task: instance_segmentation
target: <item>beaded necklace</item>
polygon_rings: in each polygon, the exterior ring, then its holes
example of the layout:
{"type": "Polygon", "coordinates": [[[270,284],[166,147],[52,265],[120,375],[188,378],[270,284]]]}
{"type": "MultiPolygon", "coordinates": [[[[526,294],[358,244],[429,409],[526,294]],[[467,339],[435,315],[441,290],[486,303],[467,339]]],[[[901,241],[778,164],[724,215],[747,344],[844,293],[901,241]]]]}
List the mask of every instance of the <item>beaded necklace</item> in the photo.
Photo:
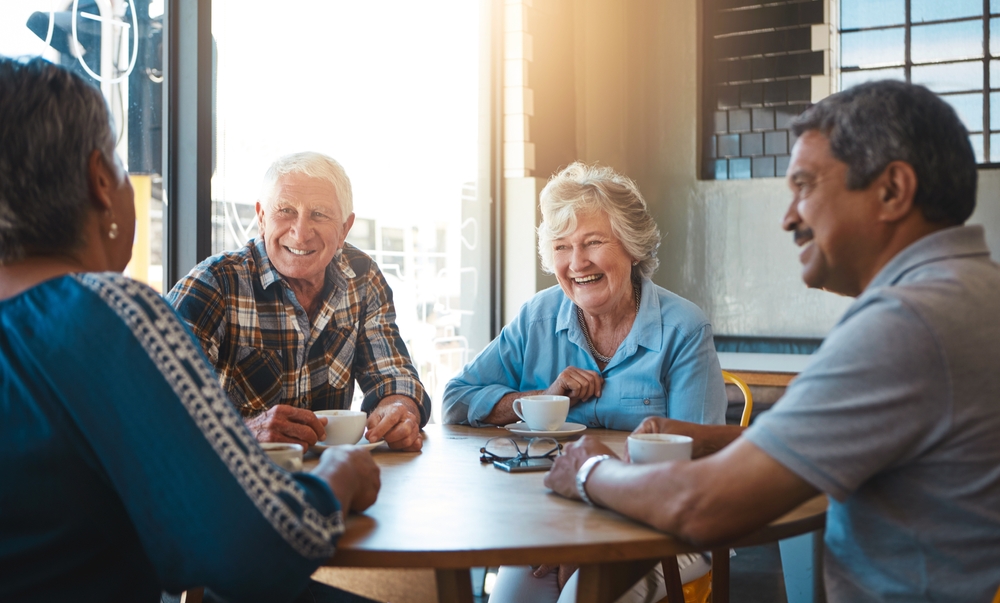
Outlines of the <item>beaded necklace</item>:
{"type": "MultiPolygon", "coordinates": [[[[605,364],[611,361],[612,356],[605,356],[599,352],[593,342],[582,310],[577,305],[577,313],[578,321],[583,331],[587,343],[591,353],[595,359],[605,364]]],[[[641,298],[641,294],[638,288],[633,285],[633,293],[636,315],[638,314],[641,298]]]]}

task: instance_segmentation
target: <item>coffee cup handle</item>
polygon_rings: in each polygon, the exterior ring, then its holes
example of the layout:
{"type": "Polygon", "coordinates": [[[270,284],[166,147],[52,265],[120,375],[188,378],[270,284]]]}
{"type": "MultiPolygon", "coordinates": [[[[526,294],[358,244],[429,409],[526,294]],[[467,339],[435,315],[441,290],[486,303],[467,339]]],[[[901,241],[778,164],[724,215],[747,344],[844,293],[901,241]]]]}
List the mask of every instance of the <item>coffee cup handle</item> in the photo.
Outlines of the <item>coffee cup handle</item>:
{"type": "Polygon", "coordinates": [[[522,407],[520,399],[515,399],[512,404],[512,409],[517,416],[523,421],[526,421],[521,408],[522,407]]]}

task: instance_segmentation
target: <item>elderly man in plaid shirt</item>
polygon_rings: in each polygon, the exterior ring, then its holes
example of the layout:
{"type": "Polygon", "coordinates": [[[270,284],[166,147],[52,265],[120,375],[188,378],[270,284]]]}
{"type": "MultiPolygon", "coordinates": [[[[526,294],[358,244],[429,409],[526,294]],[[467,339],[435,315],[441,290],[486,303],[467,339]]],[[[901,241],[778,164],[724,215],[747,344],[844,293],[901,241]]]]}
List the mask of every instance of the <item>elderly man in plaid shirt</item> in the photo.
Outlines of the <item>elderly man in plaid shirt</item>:
{"type": "Polygon", "coordinates": [[[362,409],[368,412],[368,439],[373,442],[383,439],[394,449],[417,451],[423,446],[420,429],[429,419],[431,403],[417,375],[396,326],[391,290],[372,258],[344,242],[355,220],[350,182],[340,163],[319,153],[299,153],[279,158],[266,172],[261,199],[255,204],[260,235],[238,250],[215,255],[199,264],[166,295],[199,339],[224,388],[259,441],[296,442],[307,448],[325,437],[324,426],[313,410],[350,408],[356,379],[365,394],[362,409]]]}

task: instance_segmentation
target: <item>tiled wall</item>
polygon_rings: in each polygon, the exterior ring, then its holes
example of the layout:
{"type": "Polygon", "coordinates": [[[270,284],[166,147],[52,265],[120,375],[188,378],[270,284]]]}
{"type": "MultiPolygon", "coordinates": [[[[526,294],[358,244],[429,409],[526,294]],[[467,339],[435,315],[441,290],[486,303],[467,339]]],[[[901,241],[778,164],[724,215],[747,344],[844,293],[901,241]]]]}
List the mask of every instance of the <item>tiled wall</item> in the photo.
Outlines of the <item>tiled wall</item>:
{"type": "Polygon", "coordinates": [[[813,29],[825,21],[823,0],[807,0],[763,3],[759,0],[707,0],[705,11],[704,49],[706,58],[703,119],[705,136],[702,176],[706,179],[739,179],[783,176],[788,164],[790,150],[794,140],[788,128],[789,121],[806,108],[815,95],[813,78],[826,72],[827,56],[825,50],[815,50],[813,29]]]}

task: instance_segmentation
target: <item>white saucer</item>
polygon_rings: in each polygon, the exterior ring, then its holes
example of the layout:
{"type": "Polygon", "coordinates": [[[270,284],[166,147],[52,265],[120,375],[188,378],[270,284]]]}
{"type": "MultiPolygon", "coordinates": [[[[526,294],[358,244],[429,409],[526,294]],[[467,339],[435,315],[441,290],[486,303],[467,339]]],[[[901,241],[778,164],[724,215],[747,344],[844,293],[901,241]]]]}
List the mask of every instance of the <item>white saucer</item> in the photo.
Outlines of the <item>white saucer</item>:
{"type": "Polygon", "coordinates": [[[505,426],[507,430],[514,434],[526,437],[550,437],[555,438],[566,437],[583,431],[587,429],[585,425],[569,422],[565,422],[558,430],[549,431],[533,430],[527,427],[526,423],[522,421],[505,426]]]}
{"type": "MultiPolygon", "coordinates": [[[[367,450],[372,450],[382,445],[385,441],[384,439],[376,442],[370,442],[364,437],[357,443],[353,446],[361,447],[367,450]]],[[[323,442],[318,442],[309,449],[313,451],[320,452],[334,446],[332,445],[324,444],[323,442]]],[[[338,445],[342,447],[346,445],[338,445]]]]}

